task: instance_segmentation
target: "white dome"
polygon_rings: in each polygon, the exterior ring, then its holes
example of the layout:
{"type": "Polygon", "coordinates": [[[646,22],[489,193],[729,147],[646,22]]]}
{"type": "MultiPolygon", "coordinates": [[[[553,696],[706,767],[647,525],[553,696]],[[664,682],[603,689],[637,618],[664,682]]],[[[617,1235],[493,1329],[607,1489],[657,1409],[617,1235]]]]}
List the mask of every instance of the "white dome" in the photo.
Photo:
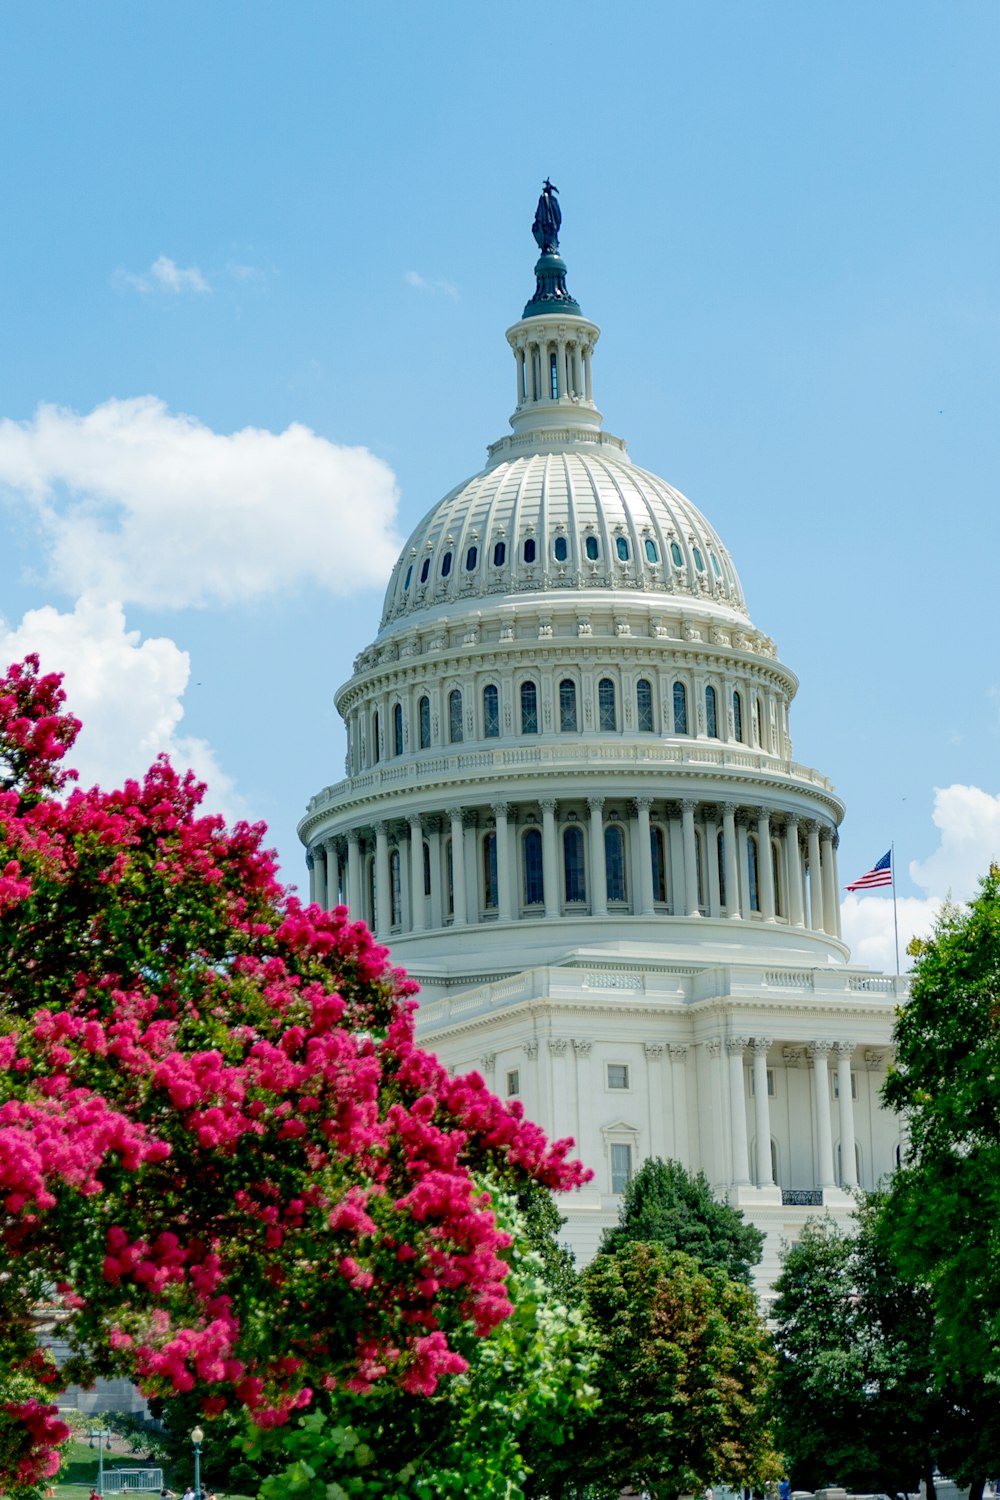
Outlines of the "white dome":
{"type": "Polygon", "coordinates": [[[393,571],[386,594],[382,627],[422,610],[489,599],[494,603],[504,596],[596,589],[627,594],[679,595],[716,603],[746,616],[745,602],[736,570],[716,531],[690,500],[660,478],[631,464],[622,441],[604,432],[571,430],[529,435],[532,452],[516,452],[528,444],[516,436],[502,440],[491,448],[492,463],[479,474],[456,487],[423,518],[408,540],[393,571]]]}

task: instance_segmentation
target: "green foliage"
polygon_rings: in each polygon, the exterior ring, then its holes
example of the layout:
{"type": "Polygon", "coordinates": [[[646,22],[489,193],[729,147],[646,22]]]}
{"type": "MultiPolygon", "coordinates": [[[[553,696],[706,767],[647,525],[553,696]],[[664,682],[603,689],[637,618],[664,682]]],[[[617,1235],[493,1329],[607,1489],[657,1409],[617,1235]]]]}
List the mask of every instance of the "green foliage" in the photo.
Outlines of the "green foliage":
{"type": "Polygon", "coordinates": [[[567,1221],[559,1212],[553,1194],[540,1183],[532,1183],[516,1197],[521,1234],[525,1248],[531,1250],[539,1257],[542,1277],[553,1296],[570,1306],[578,1304],[583,1298],[573,1253],[559,1242],[559,1235],[567,1221]]]}
{"type": "Polygon", "coordinates": [[[749,1283],[752,1267],[760,1261],[764,1239],[760,1231],[745,1222],[740,1212],[716,1200],[703,1173],[691,1174],[678,1161],[648,1158],[628,1184],[618,1224],[605,1232],[600,1248],[602,1254],[614,1254],[631,1242],[655,1243],[668,1250],[680,1250],[706,1267],[720,1267],[732,1278],[749,1283]]]}
{"type": "Polygon", "coordinates": [[[626,1484],[657,1497],[671,1497],[719,1482],[757,1488],[781,1472],[766,1418],[764,1400],[775,1358],[752,1291],[744,1282],[731,1279],[722,1268],[700,1266],[691,1256],[655,1244],[627,1243],[615,1255],[601,1254],[583,1274],[587,1303],[597,1334],[599,1358],[595,1379],[601,1398],[580,1457],[594,1496],[615,1498],[626,1484]]]}

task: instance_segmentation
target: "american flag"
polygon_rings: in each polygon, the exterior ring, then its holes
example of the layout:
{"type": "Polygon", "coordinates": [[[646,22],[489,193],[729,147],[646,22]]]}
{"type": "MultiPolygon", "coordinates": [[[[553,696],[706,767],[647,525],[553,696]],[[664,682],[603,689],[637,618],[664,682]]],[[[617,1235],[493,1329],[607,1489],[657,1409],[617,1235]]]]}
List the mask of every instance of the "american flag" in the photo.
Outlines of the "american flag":
{"type": "Polygon", "coordinates": [[[846,890],[851,891],[864,890],[893,884],[892,859],[892,853],[891,848],[870,870],[853,883],[846,886],[846,890]]]}

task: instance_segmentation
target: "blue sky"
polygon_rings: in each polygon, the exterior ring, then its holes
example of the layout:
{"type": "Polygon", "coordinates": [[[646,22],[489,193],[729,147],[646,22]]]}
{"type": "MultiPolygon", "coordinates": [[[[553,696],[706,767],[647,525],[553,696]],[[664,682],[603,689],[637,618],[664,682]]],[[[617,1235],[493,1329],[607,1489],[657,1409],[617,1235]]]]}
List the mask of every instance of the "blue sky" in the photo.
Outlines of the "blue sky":
{"type": "MultiPolygon", "coordinates": [[[[735,3],[578,4],[557,13],[526,4],[241,4],[13,3],[0,59],[0,181],[6,229],[0,248],[0,636],[9,656],[39,644],[51,665],[62,663],[89,730],[79,754],[88,778],[138,773],[161,745],[204,770],[225,809],[268,821],[288,879],[303,874],[294,827],[310,794],[341,775],[344,746],[331,695],[375,630],[395,544],[442,493],[479,466],[513,406],[512,363],[503,336],[532,289],[531,217],[543,176],[560,186],[571,290],[604,331],[594,370],[597,402],[636,460],[684,490],[717,526],[738,565],[752,614],[802,681],[792,718],[796,757],[830,774],[849,807],[840,849],[843,878],[862,873],[895,840],[905,928],[919,925],[948,890],[963,897],[1000,844],[1000,676],[995,653],[1000,299],[996,179],[1000,8],[991,3],[735,3]]],[[[888,960],[886,900],[851,901],[850,929],[863,960],[888,960]]]]}

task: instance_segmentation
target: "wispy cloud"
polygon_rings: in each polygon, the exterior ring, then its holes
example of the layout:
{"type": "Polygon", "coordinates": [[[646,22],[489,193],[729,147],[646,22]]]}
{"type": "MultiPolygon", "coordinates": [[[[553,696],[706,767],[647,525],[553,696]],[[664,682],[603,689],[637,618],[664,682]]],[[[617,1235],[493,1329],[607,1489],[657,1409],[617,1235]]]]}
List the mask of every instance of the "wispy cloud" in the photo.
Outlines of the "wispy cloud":
{"type": "Polygon", "coordinates": [[[460,292],[455,284],[443,278],[427,278],[414,270],[410,270],[404,273],[403,279],[406,284],[420,291],[436,295],[445,295],[454,300],[459,300],[460,292]]]}
{"type": "Polygon", "coordinates": [[[146,295],[157,292],[175,295],[190,293],[201,295],[209,294],[213,288],[198,266],[183,267],[168,256],[160,255],[144,273],[135,273],[119,268],[114,275],[114,284],[146,295]]]}

